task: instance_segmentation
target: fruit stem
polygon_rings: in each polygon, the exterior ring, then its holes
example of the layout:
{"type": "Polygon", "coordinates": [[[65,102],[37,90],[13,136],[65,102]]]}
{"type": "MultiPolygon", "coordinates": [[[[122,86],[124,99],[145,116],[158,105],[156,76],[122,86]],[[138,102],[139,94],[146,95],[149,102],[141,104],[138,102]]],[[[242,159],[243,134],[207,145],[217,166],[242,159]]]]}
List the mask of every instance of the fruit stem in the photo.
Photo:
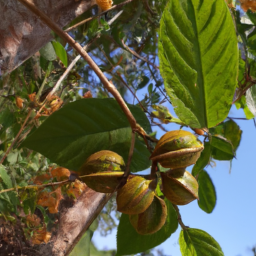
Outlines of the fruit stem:
{"type": "Polygon", "coordinates": [[[177,215],[177,219],[179,223],[179,224],[183,230],[185,230],[189,228],[189,227],[184,224],[182,220],[178,206],[174,204],[172,204],[174,208],[176,211],[177,215]]]}

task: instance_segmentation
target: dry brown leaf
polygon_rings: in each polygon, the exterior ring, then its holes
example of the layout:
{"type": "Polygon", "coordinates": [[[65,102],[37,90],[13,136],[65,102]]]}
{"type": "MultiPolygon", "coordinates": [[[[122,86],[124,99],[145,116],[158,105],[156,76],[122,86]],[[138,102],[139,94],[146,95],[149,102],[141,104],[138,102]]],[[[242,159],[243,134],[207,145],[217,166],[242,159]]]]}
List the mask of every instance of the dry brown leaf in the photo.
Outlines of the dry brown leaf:
{"type": "Polygon", "coordinates": [[[70,175],[70,171],[68,169],[61,167],[57,167],[59,168],[56,168],[52,170],[51,169],[51,174],[53,178],[55,178],[59,181],[61,181],[69,179],[70,175]]]}

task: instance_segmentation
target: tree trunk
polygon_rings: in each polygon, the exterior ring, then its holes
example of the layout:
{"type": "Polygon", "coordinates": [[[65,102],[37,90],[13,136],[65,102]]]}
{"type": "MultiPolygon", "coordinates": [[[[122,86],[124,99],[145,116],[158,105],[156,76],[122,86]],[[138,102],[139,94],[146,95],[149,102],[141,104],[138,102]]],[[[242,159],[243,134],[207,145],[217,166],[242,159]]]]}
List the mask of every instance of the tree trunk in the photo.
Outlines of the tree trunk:
{"type": "MultiPolygon", "coordinates": [[[[50,29],[25,7],[16,0],[0,0],[0,13],[1,17],[0,36],[0,74],[9,73],[23,63],[23,62],[34,54],[52,38],[50,29]]],[[[95,0],[38,0],[34,0],[35,4],[55,22],[62,27],[66,25],[75,18],[95,5],[95,0]]]]}
{"type": "Polygon", "coordinates": [[[96,192],[92,190],[87,187],[83,194],[79,198],[75,205],[65,211],[61,211],[60,214],[59,223],[57,233],[51,240],[48,244],[41,245],[39,249],[40,255],[45,256],[62,256],[67,255],[71,252],[74,247],[91,224],[101,211],[104,206],[110,198],[110,195],[96,192]]]}

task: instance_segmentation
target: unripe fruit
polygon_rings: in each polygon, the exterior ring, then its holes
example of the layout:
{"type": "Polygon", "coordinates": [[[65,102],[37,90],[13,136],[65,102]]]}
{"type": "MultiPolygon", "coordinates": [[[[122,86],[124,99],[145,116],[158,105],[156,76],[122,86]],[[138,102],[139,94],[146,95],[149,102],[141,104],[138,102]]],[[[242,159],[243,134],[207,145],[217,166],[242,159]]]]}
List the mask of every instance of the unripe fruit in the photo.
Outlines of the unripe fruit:
{"type": "Polygon", "coordinates": [[[94,173],[89,175],[83,176],[80,178],[87,186],[97,192],[106,193],[113,193],[119,184],[124,173],[122,172],[113,172],[109,171],[111,172],[106,172],[94,173]]]}
{"type": "Polygon", "coordinates": [[[156,196],[155,196],[150,206],[143,212],[139,214],[137,214],[129,215],[129,218],[132,225],[139,234],[143,235],[152,234],[156,232],[161,229],[164,224],[165,224],[167,215],[167,208],[165,202],[160,198],[156,196]]]}
{"type": "Polygon", "coordinates": [[[179,205],[185,205],[196,199],[198,199],[198,184],[196,179],[188,172],[183,169],[178,169],[174,170],[171,170],[165,173],[161,173],[162,180],[163,192],[167,199],[174,204],[179,205]]]}
{"type": "Polygon", "coordinates": [[[83,166],[80,168],[79,173],[82,175],[87,175],[89,174],[102,172],[109,171],[121,172],[125,169],[125,164],[123,158],[114,152],[106,150],[102,150],[93,154],[89,157],[87,159],[83,166]]]}
{"type": "Polygon", "coordinates": [[[123,158],[114,152],[106,150],[102,150],[92,155],[86,160],[85,164],[81,167],[79,171],[81,175],[80,178],[83,182],[85,182],[87,186],[94,190],[98,192],[105,193],[113,193],[119,184],[122,177],[124,173],[123,171],[125,167],[125,162],[124,164],[123,158]]]}
{"type": "Polygon", "coordinates": [[[116,197],[117,205],[117,210],[123,213],[128,214],[138,214],[143,212],[149,207],[152,202],[154,198],[155,193],[154,191],[156,187],[156,180],[147,180],[139,176],[130,175],[128,178],[127,182],[122,188],[117,191],[117,199],[116,197]]]}
{"type": "Polygon", "coordinates": [[[196,136],[189,132],[181,130],[173,131],[168,132],[163,136],[161,138],[158,142],[156,146],[154,151],[150,157],[153,162],[159,162],[163,167],[168,168],[174,169],[179,168],[184,168],[195,163],[199,157],[204,147],[203,146],[202,142],[198,140],[196,136]]]}

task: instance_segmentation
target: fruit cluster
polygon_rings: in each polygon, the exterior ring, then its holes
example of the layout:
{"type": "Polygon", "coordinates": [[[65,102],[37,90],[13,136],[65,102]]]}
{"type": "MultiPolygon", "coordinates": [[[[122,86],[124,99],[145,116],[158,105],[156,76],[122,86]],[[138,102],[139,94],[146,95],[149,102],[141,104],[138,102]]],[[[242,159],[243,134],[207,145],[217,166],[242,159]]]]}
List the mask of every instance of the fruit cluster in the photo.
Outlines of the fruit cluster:
{"type": "Polygon", "coordinates": [[[157,184],[160,184],[162,192],[167,199],[174,204],[179,205],[185,205],[198,198],[198,184],[196,180],[190,173],[185,170],[186,167],[195,163],[199,157],[204,147],[202,143],[198,140],[196,136],[189,132],[181,130],[168,132],[159,140],[151,157],[153,167],[159,164],[166,168],[171,168],[166,172],[161,172],[161,179],[159,180],[153,171],[151,179],[146,179],[139,175],[130,174],[125,185],[120,188],[120,183],[124,175],[125,165],[123,158],[114,152],[105,150],[97,152],[89,157],[80,169],[80,173],[84,176],[80,177],[90,188],[98,192],[105,193],[111,193],[117,191],[117,195],[116,199],[117,205],[117,210],[128,215],[131,223],[138,233],[143,235],[157,232],[165,223],[167,215],[167,208],[164,200],[157,196],[156,191],[157,184]]]}

